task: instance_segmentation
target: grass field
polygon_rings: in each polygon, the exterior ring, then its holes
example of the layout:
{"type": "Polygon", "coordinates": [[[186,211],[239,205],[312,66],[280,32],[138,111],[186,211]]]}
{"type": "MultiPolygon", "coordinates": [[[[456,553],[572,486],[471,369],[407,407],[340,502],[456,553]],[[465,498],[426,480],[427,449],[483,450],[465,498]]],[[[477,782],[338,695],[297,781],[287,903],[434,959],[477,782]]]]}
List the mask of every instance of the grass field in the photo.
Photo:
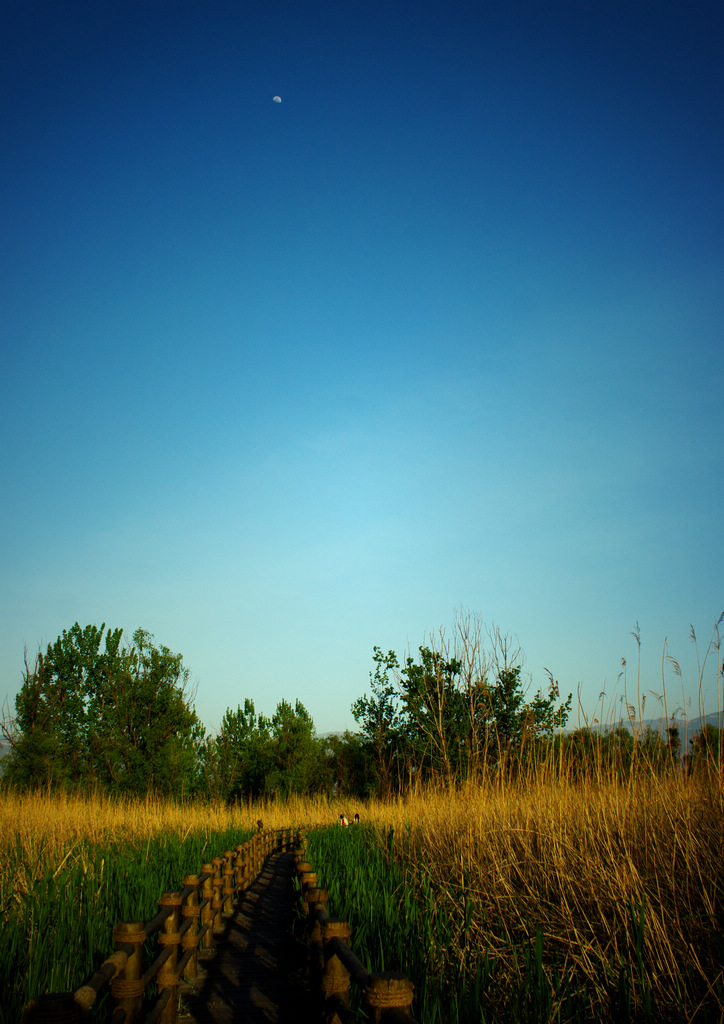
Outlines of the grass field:
{"type": "Polygon", "coordinates": [[[371,969],[403,969],[418,990],[414,1010],[420,1021],[545,1021],[602,1020],[723,1021],[724,1015],[724,795],[721,769],[690,778],[641,772],[625,780],[555,778],[544,772],[508,784],[494,776],[473,787],[420,793],[388,803],[310,799],[233,808],[41,794],[26,796],[0,793],[2,942],[0,948],[0,991],[13,993],[11,1006],[0,1009],[0,1022],[15,1024],[20,1007],[30,994],[77,987],[112,947],[112,927],[120,919],[153,917],[160,891],[179,887],[183,874],[198,871],[201,862],[248,837],[260,816],[267,827],[323,825],[359,811],[364,826],[312,833],[309,854],[330,894],[332,913],[350,919],[360,956],[371,969]]]}
{"type": "Polygon", "coordinates": [[[724,810],[720,775],[699,780],[644,778],[629,783],[584,783],[554,786],[545,780],[433,795],[390,809],[389,820],[395,829],[377,829],[373,842],[376,853],[349,850],[345,836],[322,834],[310,836],[310,857],[330,893],[331,913],[349,919],[358,938],[360,958],[408,973],[418,986],[417,1013],[422,1021],[617,1020],[721,1021],[724,1009],[724,810]]]}

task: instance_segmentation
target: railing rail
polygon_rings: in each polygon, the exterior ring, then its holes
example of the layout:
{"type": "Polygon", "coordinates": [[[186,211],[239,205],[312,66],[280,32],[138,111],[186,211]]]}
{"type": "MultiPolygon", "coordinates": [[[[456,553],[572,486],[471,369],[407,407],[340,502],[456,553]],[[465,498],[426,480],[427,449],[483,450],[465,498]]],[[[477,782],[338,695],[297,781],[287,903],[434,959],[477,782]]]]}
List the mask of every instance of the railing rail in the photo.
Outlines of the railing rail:
{"type": "Polygon", "coordinates": [[[352,931],[347,921],[330,917],[327,910],[328,892],[318,886],[318,879],[303,851],[306,837],[300,828],[261,831],[246,842],[202,865],[200,874],[184,876],[180,891],[161,893],[158,914],[148,922],[122,921],[114,930],[115,950],[80,988],[71,993],[59,993],[33,998],[24,1014],[22,1024],[80,1024],[106,986],[111,988],[110,1024],[176,1024],[180,980],[191,982],[197,977],[198,951],[212,950],[232,911],[235,898],[256,880],[269,854],[276,850],[296,849],[296,869],[306,910],[308,939],[310,947],[310,974],[320,993],[325,1020],[357,1024],[350,1002],[351,985],[358,985],[372,1024],[418,1024],[410,1011],[415,986],[403,973],[369,971],[348,946],[352,931]],[[144,970],[144,948],[148,939],[157,934],[159,952],[144,970]],[[152,1005],[144,1008],[145,989],[155,980],[158,993],[152,1005]]]}
{"type": "Polygon", "coordinates": [[[311,974],[316,975],[324,1010],[324,1019],[342,1024],[356,1024],[357,1018],[350,1006],[350,993],[352,982],[361,990],[363,1000],[373,1024],[418,1024],[409,1009],[413,1001],[414,985],[404,974],[393,972],[370,972],[348,946],[352,929],[347,921],[330,917],[327,910],[328,892],[318,886],[318,878],[302,850],[296,854],[296,869],[306,910],[308,939],[311,951],[311,974]]]}
{"type": "Polygon", "coordinates": [[[32,999],[23,1016],[23,1024],[79,1024],[105,988],[110,984],[112,1005],[109,1017],[110,1024],[174,1024],[177,1016],[178,987],[182,977],[189,982],[196,978],[198,950],[213,949],[218,934],[224,930],[224,918],[232,914],[235,897],[249,887],[258,876],[268,855],[276,850],[300,848],[302,840],[302,830],[286,828],[260,832],[247,841],[202,865],[200,874],[184,876],[181,890],[161,894],[158,913],[150,922],[122,921],[114,930],[115,950],[76,992],[50,994],[32,999]],[[143,972],[143,952],[146,941],[157,933],[160,951],[143,972]],[[143,1006],[145,990],[154,979],[159,991],[154,1003],[147,1011],[143,1006]]]}

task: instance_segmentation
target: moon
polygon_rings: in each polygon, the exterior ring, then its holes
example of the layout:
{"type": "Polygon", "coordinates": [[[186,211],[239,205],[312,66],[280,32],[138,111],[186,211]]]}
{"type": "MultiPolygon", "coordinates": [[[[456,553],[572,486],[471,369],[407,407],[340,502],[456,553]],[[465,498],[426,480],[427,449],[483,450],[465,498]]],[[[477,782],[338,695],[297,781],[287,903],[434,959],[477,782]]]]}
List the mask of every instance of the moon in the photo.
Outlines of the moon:
{"type": "Polygon", "coordinates": [[[273,98],[273,102],[279,104],[283,101],[282,100],[280,96],[276,95],[273,98]]]}

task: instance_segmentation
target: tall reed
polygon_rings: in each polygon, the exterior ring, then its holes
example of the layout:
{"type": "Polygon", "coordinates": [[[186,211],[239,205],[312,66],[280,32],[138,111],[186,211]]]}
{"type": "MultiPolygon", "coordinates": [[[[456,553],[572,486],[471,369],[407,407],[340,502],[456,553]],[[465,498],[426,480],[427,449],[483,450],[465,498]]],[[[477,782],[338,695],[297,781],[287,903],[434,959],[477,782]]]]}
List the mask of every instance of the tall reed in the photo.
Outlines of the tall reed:
{"type": "Polygon", "coordinates": [[[417,1017],[423,1021],[534,1020],[721,1020],[724,1009],[724,803],[721,772],[687,779],[681,772],[664,776],[640,773],[628,780],[545,778],[539,772],[502,786],[497,777],[483,785],[455,791],[442,790],[390,807],[387,827],[321,833],[310,840],[312,860],[332,894],[332,913],[350,919],[369,967],[405,970],[418,987],[417,1017]]]}
{"type": "Polygon", "coordinates": [[[13,993],[0,1010],[0,1024],[14,1024],[28,995],[78,986],[112,949],[112,928],[119,919],[152,917],[160,891],[179,887],[183,874],[197,871],[203,861],[247,837],[260,816],[268,827],[322,825],[359,810],[364,825],[330,829],[311,835],[310,853],[324,885],[332,891],[332,913],[349,919],[369,968],[408,971],[417,986],[416,1014],[422,1021],[621,1020],[720,1021],[724,1010],[724,791],[720,764],[689,778],[679,770],[633,770],[625,777],[600,770],[583,776],[552,760],[531,764],[512,781],[500,770],[484,773],[475,785],[413,793],[387,802],[307,799],[236,806],[114,800],[99,794],[86,799],[46,794],[22,796],[0,791],[2,943],[0,947],[0,991],[13,993]]]}

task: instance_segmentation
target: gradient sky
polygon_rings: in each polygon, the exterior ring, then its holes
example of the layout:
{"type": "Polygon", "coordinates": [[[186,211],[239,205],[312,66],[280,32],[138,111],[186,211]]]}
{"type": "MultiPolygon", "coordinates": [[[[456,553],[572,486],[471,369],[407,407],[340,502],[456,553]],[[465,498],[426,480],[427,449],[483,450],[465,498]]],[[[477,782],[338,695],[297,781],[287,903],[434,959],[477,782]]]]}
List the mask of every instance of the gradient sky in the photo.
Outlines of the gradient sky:
{"type": "MultiPolygon", "coordinates": [[[[0,616],[0,697],[12,699],[20,685],[24,646],[33,654],[75,622],[147,629],[185,660],[197,688],[196,709],[209,730],[248,696],[268,715],[282,698],[304,702],[321,733],[354,726],[349,705],[368,688],[373,646],[413,651],[462,608],[519,637],[534,690],[546,684],[545,666],[591,715],[603,688],[615,703],[622,656],[635,663],[634,624],[641,623],[643,687],[661,693],[663,643],[682,666],[684,684],[666,668],[669,708],[697,692],[691,622],[704,649],[724,605],[722,536],[724,351],[724,5],[719,1],[399,0],[4,0],[0,9],[0,93],[3,201],[0,288],[2,530],[0,616]]],[[[706,673],[706,711],[717,709],[716,670],[706,673]]]]}

